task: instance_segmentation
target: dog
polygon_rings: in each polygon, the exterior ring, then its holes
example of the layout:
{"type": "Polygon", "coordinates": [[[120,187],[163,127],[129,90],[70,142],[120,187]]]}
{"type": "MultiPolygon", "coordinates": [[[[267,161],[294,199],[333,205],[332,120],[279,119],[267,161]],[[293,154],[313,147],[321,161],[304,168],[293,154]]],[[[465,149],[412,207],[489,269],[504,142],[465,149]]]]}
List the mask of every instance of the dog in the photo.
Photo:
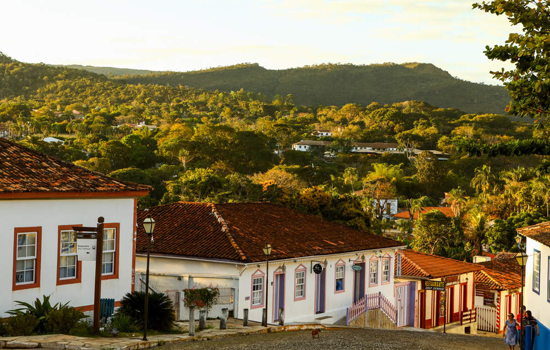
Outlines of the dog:
{"type": "Polygon", "coordinates": [[[312,333],[312,338],[315,338],[316,335],[318,339],[319,338],[321,330],[322,329],[313,329],[311,333],[312,333]]]}

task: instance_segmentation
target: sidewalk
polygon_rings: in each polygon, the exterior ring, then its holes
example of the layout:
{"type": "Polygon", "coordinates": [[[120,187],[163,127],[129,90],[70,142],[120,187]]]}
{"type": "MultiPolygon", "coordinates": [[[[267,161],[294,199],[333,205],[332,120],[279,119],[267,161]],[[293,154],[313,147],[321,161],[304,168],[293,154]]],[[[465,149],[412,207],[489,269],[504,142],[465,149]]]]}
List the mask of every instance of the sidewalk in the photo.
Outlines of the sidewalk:
{"type": "MultiPolygon", "coordinates": [[[[13,337],[6,337],[0,338],[0,348],[15,349],[23,349],[42,348],[75,350],[88,349],[129,350],[151,348],[165,344],[189,342],[194,341],[204,341],[221,338],[264,333],[301,330],[326,327],[319,324],[294,325],[284,326],[273,326],[263,327],[255,323],[248,327],[243,327],[241,322],[237,320],[228,321],[228,329],[224,330],[216,329],[206,329],[196,333],[196,336],[192,337],[188,336],[188,333],[178,334],[170,334],[153,336],[149,336],[147,341],[142,341],[142,335],[137,333],[135,337],[128,338],[116,337],[109,338],[105,337],[79,337],[67,335],[48,335],[13,337]]],[[[219,320],[207,321],[210,326],[216,323],[219,328],[219,320]]],[[[184,329],[187,322],[178,324],[184,329]]]]}

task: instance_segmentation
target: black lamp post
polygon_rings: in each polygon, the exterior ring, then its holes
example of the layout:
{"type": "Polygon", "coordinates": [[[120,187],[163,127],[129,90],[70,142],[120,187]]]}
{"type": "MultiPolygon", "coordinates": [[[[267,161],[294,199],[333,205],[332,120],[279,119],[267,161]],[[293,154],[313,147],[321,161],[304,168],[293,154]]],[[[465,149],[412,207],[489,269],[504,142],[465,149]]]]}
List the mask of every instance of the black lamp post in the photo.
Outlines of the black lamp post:
{"type": "Polygon", "coordinates": [[[145,303],[144,306],[144,325],[143,340],[147,342],[147,332],[148,310],[149,283],[149,272],[150,254],[151,240],[152,236],[155,226],[155,220],[149,216],[143,221],[143,226],[146,233],[148,237],[147,254],[146,279],[145,303]]]}
{"type": "Polygon", "coordinates": [[[520,349],[524,349],[524,339],[525,335],[524,332],[523,311],[522,309],[524,304],[523,301],[524,293],[523,289],[524,283],[524,268],[527,262],[528,257],[525,253],[525,246],[522,242],[521,236],[517,235],[516,238],[516,242],[521,252],[516,255],[516,259],[521,269],[521,282],[520,315],[520,349]]]}
{"type": "Polygon", "coordinates": [[[265,294],[266,296],[265,303],[262,316],[262,326],[267,327],[267,307],[268,303],[269,277],[269,256],[271,255],[272,249],[271,245],[267,243],[266,243],[264,248],[263,249],[264,254],[266,257],[266,275],[265,294]]]}

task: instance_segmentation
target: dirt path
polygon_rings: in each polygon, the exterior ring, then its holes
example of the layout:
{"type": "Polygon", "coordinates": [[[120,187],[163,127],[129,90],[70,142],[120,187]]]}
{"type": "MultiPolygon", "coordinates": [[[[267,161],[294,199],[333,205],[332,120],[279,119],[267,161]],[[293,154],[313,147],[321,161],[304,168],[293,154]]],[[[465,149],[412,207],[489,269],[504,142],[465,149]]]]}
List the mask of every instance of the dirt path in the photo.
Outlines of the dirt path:
{"type": "Polygon", "coordinates": [[[503,339],[461,335],[445,334],[429,332],[380,330],[370,329],[335,329],[322,331],[319,339],[312,339],[310,331],[286,332],[240,336],[216,340],[182,344],[174,344],[162,346],[161,350],[180,349],[248,349],[252,350],[273,349],[303,349],[310,350],[361,349],[371,350],[386,349],[419,350],[498,350],[507,348],[503,339]]]}

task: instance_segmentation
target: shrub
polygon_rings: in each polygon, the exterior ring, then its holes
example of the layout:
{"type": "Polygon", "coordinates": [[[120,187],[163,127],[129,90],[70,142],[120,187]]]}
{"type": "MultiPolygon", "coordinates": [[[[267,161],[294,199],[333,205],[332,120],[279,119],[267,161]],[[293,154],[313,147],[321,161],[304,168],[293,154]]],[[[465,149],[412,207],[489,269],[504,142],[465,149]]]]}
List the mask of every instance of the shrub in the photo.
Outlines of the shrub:
{"type": "Polygon", "coordinates": [[[60,309],[54,309],[49,312],[46,317],[46,323],[48,329],[55,333],[69,334],[72,329],[84,318],[88,317],[78,310],[73,307],[65,307],[60,309]]]}
{"type": "Polygon", "coordinates": [[[7,321],[4,320],[0,318],[0,337],[8,336],[9,332],[8,331],[8,326],[7,321]]]}
{"type": "MultiPolygon", "coordinates": [[[[169,297],[161,293],[149,293],[148,308],[148,328],[160,331],[168,331],[172,329],[175,318],[173,304],[169,297]]],[[[121,314],[128,316],[141,328],[143,328],[144,307],[145,297],[145,292],[133,292],[125,295],[121,302],[121,305],[118,311],[121,314]]]]}
{"type": "Polygon", "coordinates": [[[193,288],[184,290],[184,305],[187,307],[191,306],[195,306],[199,308],[206,308],[207,311],[209,311],[211,307],[217,303],[218,299],[220,293],[218,288],[193,288]]]}
{"type": "Polygon", "coordinates": [[[45,333],[49,330],[47,326],[46,319],[47,315],[53,310],[63,309],[67,307],[68,303],[62,305],[58,303],[52,306],[50,302],[50,296],[44,296],[42,301],[37,297],[33,305],[25,302],[17,301],[16,302],[19,306],[23,306],[23,308],[16,309],[7,311],[7,313],[14,316],[18,316],[25,315],[29,314],[35,317],[38,322],[35,330],[33,331],[40,333],[45,333]]]}
{"type": "Polygon", "coordinates": [[[88,322],[84,320],[79,322],[70,330],[69,335],[80,337],[88,337],[92,335],[93,333],[93,325],[88,322]]]}
{"type": "Polygon", "coordinates": [[[129,316],[118,312],[112,320],[112,325],[117,331],[122,332],[133,332],[137,331],[137,327],[134,322],[132,318],[129,316]]]}
{"type": "Polygon", "coordinates": [[[10,335],[15,336],[26,336],[31,335],[38,326],[40,321],[33,314],[27,313],[19,314],[8,318],[7,323],[7,331],[10,335]]]}

